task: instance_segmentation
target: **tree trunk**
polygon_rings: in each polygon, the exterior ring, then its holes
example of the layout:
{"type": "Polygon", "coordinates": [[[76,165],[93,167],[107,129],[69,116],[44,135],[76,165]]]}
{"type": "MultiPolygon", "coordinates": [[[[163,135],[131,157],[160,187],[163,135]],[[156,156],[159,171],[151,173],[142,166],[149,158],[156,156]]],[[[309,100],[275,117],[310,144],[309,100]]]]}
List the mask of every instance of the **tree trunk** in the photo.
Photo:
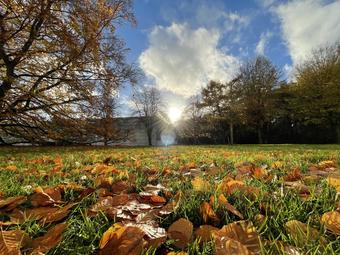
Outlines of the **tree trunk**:
{"type": "Polygon", "coordinates": [[[340,144],[340,124],[338,123],[335,128],[336,130],[336,143],[339,144],[340,144]]]}
{"type": "Polygon", "coordinates": [[[233,123],[232,120],[229,124],[230,138],[230,144],[233,145],[234,143],[234,132],[233,127],[233,123]]]}
{"type": "Polygon", "coordinates": [[[263,143],[262,134],[261,128],[259,127],[257,131],[258,135],[258,143],[261,144],[263,143]]]}
{"type": "Polygon", "coordinates": [[[148,145],[151,146],[152,146],[152,129],[148,129],[147,131],[148,141],[148,145]]]}

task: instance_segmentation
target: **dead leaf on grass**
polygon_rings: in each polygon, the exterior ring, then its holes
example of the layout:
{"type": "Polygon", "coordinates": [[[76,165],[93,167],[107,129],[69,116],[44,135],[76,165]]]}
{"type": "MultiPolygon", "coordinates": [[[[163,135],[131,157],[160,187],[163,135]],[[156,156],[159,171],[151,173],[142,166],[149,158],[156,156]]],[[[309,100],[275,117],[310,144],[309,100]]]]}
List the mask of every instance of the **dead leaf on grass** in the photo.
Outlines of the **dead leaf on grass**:
{"type": "Polygon", "coordinates": [[[309,226],[304,223],[297,220],[291,220],[285,223],[285,229],[290,236],[298,247],[303,247],[307,243],[316,241],[320,239],[320,242],[323,246],[326,242],[326,240],[321,236],[319,231],[313,227],[309,226]]]}
{"type": "Polygon", "coordinates": [[[200,207],[200,211],[202,215],[204,223],[212,223],[213,225],[217,225],[219,222],[220,221],[218,217],[209,203],[205,202],[203,202],[200,207]]]}
{"type": "Polygon", "coordinates": [[[42,189],[41,187],[37,187],[35,190],[35,192],[30,198],[30,199],[32,206],[36,207],[43,206],[48,206],[62,203],[61,198],[61,192],[60,188],[56,187],[57,188],[50,188],[42,189]]]}
{"type": "Polygon", "coordinates": [[[62,238],[62,234],[67,227],[67,224],[63,223],[60,223],[49,229],[44,235],[33,240],[31,244],[31,248],[32,250],[28,253],[34,255],[35,255],[47,253],[50,250],[55,247],[61,242],[62,238]]]}
{"type": "Polygon", "coordinates": [[[194,190],[197,191],[202,192],[206,192],[210,190],[210,184],[209,182],[205,180],[200,177],[195,177],[191,182],[194,190]]]}
{"type": "Polygon", "coordinates": [[[182,249],[186,248],[188,244],[191,240],[193,232],[193,224],[189,220],[182,218],[178,220],[171,224],[168,230],[168,234],[169,238],[175,240],[174,245],[176,247],[182,249]]]}
{"type": "Polygon", "coordinates": [[[29,243],[30,239],[24,231],[20,230],[2,231],[0,228],[0,254],[5,255],[20,255],[21,253],[20,248],[24,247],[25,246],[29,243]]]}
{"type": "Polygon", "coordinates": [[[100,241],[99,248],[100,248],[99,255],[141,255],[145,242],[143,238],[144,234],[140,228],[134,227],[126,227],[119,223],[116,223],[105,232],[102,237],[100,241]]]}
{"type": "Polygon", "coordinates": [[[213,237],[213,233],[214,233],[219,230],[219,229],[213,226],[209,225],[200,225],[194,232],[194,237],[196,238],[200,238],[200,242],[207,242],[211,241],[213,237]]]}
{"type": "Polygon", "coordinates": [[[16,197],[10,197],[3,200],[0,200],[0,209],[4,210],[5,211],[10,211],[17,207],[19,205],[27,201],[27,197],[25,196],[18,196],[16,197]]]}
{"type": "Polygon", "coordinates": [[[220,205],[224,206],[227,210],[237,216],[241,219],[244,219],[244,217],[234,206],[229,203],[226,197],[222,194],[220,194],[219,198],[218,196],[218,201],[220,205]]]}
{"type": "Polygon", "coordinates": [[[218,232],[214,233],[214,238],[218,241],[215,245],[215,247],[227,253],[223,254],[259,254],[261,250],[260,238],[255,228],[251,222],[247,221],[238,221],[230,224],[226,225],[221,229],[218,232]],[[239,251],[241,253],[235,253],[235,251],[239,251]],[[232,240],[228,242],[228,240],[232,240]]]}
{"type": "Polygon", "coordinates": [[[325,225],[326,229],[333,233],[334,234],[340,236],[340,212],[336,211],[330,211],[332,212],[327,212],[323,214],[321,218],[321,222],[325,225]]]}

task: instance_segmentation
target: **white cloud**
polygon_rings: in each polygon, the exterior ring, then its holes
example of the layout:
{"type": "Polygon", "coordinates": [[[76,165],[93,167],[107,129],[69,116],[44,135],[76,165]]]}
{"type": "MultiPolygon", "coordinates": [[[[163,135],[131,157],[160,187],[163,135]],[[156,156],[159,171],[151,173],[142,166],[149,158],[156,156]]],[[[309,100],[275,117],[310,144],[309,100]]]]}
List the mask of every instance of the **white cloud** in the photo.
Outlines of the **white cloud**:
{"type": "Polygon", "coordinates": [[[284,77],[288,82],[295,81],[294,69],[292,65],[285,64],[283,67],[283,71],[284,77]]]}
{"type": "Polygon", "coordinates": [[[220,32],[217,30],[209,30],[205,28],[192,29],[186,24],[180,24],[174,23],[168,27],[159,26],[155,27],[149,36],[149,48],[142,53],[139,58],[140,66],[148,77],[153,79],[159,89],[169,91],[175,94],[187,97],[198,93],[202,86],[206,85],[209,80],[229,80],[238,67],[238,59],[235,57],[224,52],[218,48],[218,44],[220,37],[220,32]]]}
{"type": "Polygon", "coordinates": [[[272,35],[272,33],[267,31],[266,33],[261,33],[259,42],[258,43],[256,47],[255,52],[258,55],[265,55],[265,48],[268,42],[272,35]]]}
{"type": "Polygon", "coordinates": [[[328,43],[333,43],[338,40],[340,40],[340,2],[339,0],[331,2],[320,0],[300,0],[298,1],[289,1],[288,3],[282,4],[275,8],[275,12],[278,16],[281,22],[281,26],[283,31],[283,37],[287,44],[293,63],[296,65],[307,56],[311,53],[311,50],[328,43]]]}

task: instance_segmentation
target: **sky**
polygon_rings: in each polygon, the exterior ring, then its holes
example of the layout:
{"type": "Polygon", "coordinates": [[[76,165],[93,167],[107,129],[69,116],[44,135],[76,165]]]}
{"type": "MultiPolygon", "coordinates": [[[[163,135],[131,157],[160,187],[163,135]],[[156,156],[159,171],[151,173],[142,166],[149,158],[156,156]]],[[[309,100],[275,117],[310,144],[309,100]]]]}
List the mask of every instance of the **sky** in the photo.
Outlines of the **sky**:
{"type": "MultiPolygon", "coordinates": [[[[281,79],[294,79],[294,67],[303,61],[315,48],[336,42],[340,40],[340,0],[297,0],[293,1],[265,0],[134,0],[134,11],[137,21],[137,26],[126,24],[118,28],[118,34],[125,41],[128,49],[127,61],[139,67],[144,75],[138,86],[155,86],[161,91],[163,99],[169,108],[174,107],[183,109],[190,97],[196,95],[210,80],[225,81],[232,79],[242,62],[250,60],[258,55],[265,55],[278,67],[281,73],[281,79]]],[[[131,101],[133,90],[131,86],[125,85],[119,93],[120,109],[120,115],[127,116],[131,115],[133,105],[131,101]]]]}

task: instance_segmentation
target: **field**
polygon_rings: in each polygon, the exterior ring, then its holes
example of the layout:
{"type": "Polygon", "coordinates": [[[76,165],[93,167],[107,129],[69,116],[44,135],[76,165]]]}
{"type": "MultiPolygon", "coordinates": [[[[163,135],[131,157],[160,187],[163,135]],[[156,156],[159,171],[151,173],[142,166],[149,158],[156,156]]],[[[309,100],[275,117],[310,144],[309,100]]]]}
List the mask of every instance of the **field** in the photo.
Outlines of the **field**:
{"type": "Polygon", "coordinates": [[[8,147],[0,148],[0,254],[122,254],[336,254],[340,254],[340,203],[337,194],[340,190],[340,145],[246,145],[242,146],[182,146],[151,148],[48,147],[30,147],[26,148],[8,147]]]}

